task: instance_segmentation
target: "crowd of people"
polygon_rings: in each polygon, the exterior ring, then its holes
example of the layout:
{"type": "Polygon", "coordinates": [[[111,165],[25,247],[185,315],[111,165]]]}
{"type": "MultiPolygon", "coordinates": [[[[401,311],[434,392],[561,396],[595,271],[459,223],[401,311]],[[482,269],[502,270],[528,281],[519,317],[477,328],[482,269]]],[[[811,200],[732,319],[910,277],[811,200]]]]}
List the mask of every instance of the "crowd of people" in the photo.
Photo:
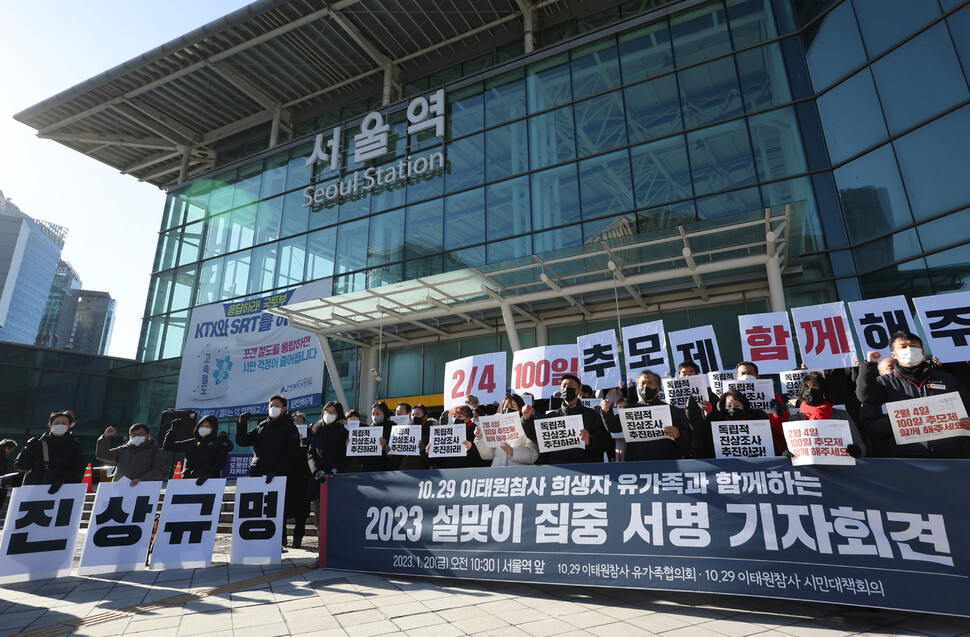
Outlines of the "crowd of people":
{"type": "MultiPolygon", "coordinates": [[[[481,405],[475,396],[434,418],[425,405],[398,403],[393,413],[385,402],[376,402],[367,415],[345,409],[338,401],[324,404],[321,417],[302,437],[299,426],[307,424],[304,413],[288,413],[286,397],[277,394],[268,399],[267,416],[251,429],[252,413],[242,413],[236,423],[236,444],[254,449],[249,474],[270,481],[279,475],[287,478],[283,516],[296,520],[292,546],[301,546],[307,515],[316,509],[320,484],[333,474],[351,471],[404,471],[469,467],[714,458],[713,422],[737,420],[769,420],[775,455],[787,454],[782,424],[789,420],[847,420],[853,437],[847,448],[849,455],[891,458],[970,458],[970,435],[897,446],[885,403],[956,392],[970,411],[970,394],[956,376],[924,356],[921,338],[905,331],[892,335],[890,358],[871,351],[855,368],[806,373],[794,399],[786,400],[776,393],[767,412],[753,408],[745,395],[733,389],[717,395],[709,389],[706,401],[689,400],[684,410],[671,405],[672,423],[664,429],[665,436],[648,442],[624,442],[618,408],[660,406],[661,377],[652,371],[641,372],[633,382],[601,393],[595,409],[584,405],[582,398],[594,398],[593,391],[572,374],[563,375],[559,391],[552,398],[527,404],[522,396],[510,394],[499,404],[481,405]],[[536,419],[581,415],[583,427],[578,434],[583,447],[539,452],[536,419]],[[477,419],[497,413],[519,413],[525,436],[495,448],[486,444],[477,419]],[[430,427],[444,423],[464,425],[465,456],[439,457],[429,454],[430,427]],[[388,451],[395,416],[404,416],[422,432],[418,455],[396,455],[388,451]],[[379,454],[371,456],[348,456],[349,429],[365,425],[382,428],[379,454]]],[[[232,444],[213,415],[200,419],[190,437],[179,440],[180,422],[174,420],[159,446],[145,423],[134,424],[124,445],[110,446],[116,430],[109,426],[97,442],[96,458],[115,467],[114,480],[159,480],[165,472],[162,450],[184,453],[183,478],[195,479],[200,486],[210,477],[220,477],[232,444]]],[[[51,413],[46,432],[27,441],[13,464],[25,485],[49,485],[52,494],[64,483],[80,482],[85,467],[81,444],[71,433],[76,418],[70,410],[51,413]]],[[[759,379],[758,366],[746,360],[735,367],[737,380],[759,379]]],[[[676,369],[679,378],[700,374],[697,364],[686,360],[676,369]]],[[[11,439],[0,441],[4,466],[17,446],[11,439]]],[[[970,430],[970,418],[957,421],[959,428],[970,430]]]]}

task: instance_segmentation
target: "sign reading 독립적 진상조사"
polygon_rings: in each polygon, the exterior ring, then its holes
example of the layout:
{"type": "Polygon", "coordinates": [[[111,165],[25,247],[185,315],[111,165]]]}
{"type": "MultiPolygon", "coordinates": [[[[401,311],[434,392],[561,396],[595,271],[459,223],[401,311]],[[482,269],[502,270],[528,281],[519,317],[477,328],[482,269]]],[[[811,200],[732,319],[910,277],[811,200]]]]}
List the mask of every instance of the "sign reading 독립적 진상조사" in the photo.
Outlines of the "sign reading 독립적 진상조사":
{"type": "Polygon", "coordinates": [[[970,547],[960,540],[970,532],[966,503],[952,499],[952,472],[964,472],[965,460],[860,460],[857,466],[794,467],[787,458],[766,458],[508,467],[499,474],[491,468],[340,475],[328,482],[327,512],[341,523],[328,526],[324,558],[326,568],[399,575],[704,592],[756,596],[970,616],[970,547]],[[379,502],[361,497],[361,493],[381,493],[379,502]]]}

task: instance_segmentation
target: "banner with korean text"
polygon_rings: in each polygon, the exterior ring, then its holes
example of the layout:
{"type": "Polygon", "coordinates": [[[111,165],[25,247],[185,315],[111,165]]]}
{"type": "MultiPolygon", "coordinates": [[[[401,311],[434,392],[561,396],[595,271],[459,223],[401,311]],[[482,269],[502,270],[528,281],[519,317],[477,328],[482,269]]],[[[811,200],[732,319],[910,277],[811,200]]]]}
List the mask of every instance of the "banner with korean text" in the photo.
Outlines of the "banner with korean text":
{"type": "Polygon", "coordinates": [[[50,494],[48,485],[18,487],[12,490],[0,542],[0,584],[68,575],[71,568],[87,485],[79,484],[62,485],[55,494],[50,494]]]}
{"type": "Polygon", "coordinates": [[[759,374],[770,374],[782,372],[797,367],[793,339],[789,320],[786,311],[738,316],[743,360],[754,362],[758,366],[759,374]]]}
{"type": "Polygon", "coordinates": [[[577,345],[580,364],[580,375],[581,384],[588,385],[595,390],[617,387],[622,375],[616,346],[617,344],[615,329],[580,336],[577,340],[577,345]]]}
{"type": "Polygon", "coordinates": [[[915,324],[906,299],[902,295],[868,300],[848,302],[848,305],[863,353],[869,351],[879,351],[882,357],[890,355],[890,339],[892,334],[898,331],[908,331],[916,334],[915,324]]]}
{"type": "Polygon", "coordinates": [[[511,387],[516,394],[530,393],[534,398],[542,399],[549,398],[555,393],[559,391],[563,374],[578,375],[578,348],[574,345],[558,345],[538,347],[516,351],[513,355],[511,387]]]}
{"type": "Polygon", "coordinates": [[[624,358],[626,365],[626,374],[628,379],[635,380],[639,373],[643,371],[652,371],[662,377],[670,371],[667,346],[663,320],[658,320],[631,326],[622,327],[621,334],[624,346],[624,358]]]}
{"type": "Polygon", "coordinates": [[[927,297],[914,298],[913,301],[926,335],[925,348],[942,361],[950,362],[961,361],[970,361],[970,291],[927,297]]]}
{"type": "Polygon", "coordinates": [[[953,476],[966,474],[966,460],[860,460],[857,466],[794,467],[786,458],[738,459],[516,467],[413,472],[341,474],[328,481],[327,512],[341,524],[327,526],[325,567],[340,570],[471,579],[724,593],[970,616],[970,546],[961,540],[970,534],[968,504],[952,497],[953,476]]]}
{"type": "Polygon", "coordinates": [[[716,336],[712,325],[693,328],[672,332],[668,335],[672,352],[674,368],[684,361],[692,361],[699,366],[701,373],[706,373],[722,370],[722,362],[716,336]]]}
{"type": "Polygon", "coordinates": [[[816,367],[825,369],[853,367],[853,361],[857,358],[852,334],[842,301],[820,305],[792,308],[791,313],[797,332],[802,361],[808,367],[816,367]]]}
{"type": "Polygon", "coordinates": [[[505,380],[507,356],[505,352],[498,352],[471,356],[451,361],[445,364],[444,385],[444,408],[449,409],[464,404],[465,396],[474,395],[484,405],[499,402],[504,398],[506,390],[505,380]]]}

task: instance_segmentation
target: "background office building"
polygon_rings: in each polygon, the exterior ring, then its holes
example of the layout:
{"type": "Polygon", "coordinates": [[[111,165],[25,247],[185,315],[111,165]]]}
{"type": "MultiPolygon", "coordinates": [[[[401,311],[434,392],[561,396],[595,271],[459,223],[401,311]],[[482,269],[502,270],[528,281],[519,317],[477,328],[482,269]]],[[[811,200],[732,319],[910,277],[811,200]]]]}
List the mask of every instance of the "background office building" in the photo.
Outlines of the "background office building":
{"type": "Polygon", "coordinates": [[[65,294],[55,334],[55,348],[74,351],[79,353],[104,355],[107,351],[114,324],[116,301],[106,292],[76,289],[69,291],[65,294]]]}
{"type": "Polygon", "coordinates": [[[0,192],[0,341],[33,345],[36,340],[68,229],[48,222],[33,219],[21,211],[18,206],[0,192]]]}
{"type": "Polygon", "coordinates": [[[16,117],[47,136],[168,191],[139,348],[140,361],[180,357],[191,310],[202,304],[259,297],[331,277],[333,295],[293,319],[322,336],[334,355],[324,396],[364,405],[372,398],[439,394],[444,363],[461,356],[517,347],[574,342],[576,335],[663,317],[668,331],[713,323],[727,363],[739,358],[736,315],[830,301],[946,292],[970,288],[970,186],[966,149],[970,144],[970,5],[962,0],[634,0],[623,2],[458,1],[444,13],[429,2],[350,0],[332,4],[262,0],[22,112],[16,117]],[[419,128],[441,96],[445,129],[419,128]],[[415,161],[439,152],[444,166],[417,173],[415,161]],[[408,175],[363,189],[365,175],[404,175],[408,175]],[[385,152],[370,153],[375,136],[385,152]],[[382,369],[381,385],[367,372],[382,369]]]}
{"type": "Polygon", "coordinates": [[[36,346],[54,348],[58,347],[56,335],[58,323],[66,294],[69,290],[79,290],[82,286],[82,282],[74,268],[67,261],[59,260],[52,285],[49,292],[44,312],[35,342],[36,346]]]}

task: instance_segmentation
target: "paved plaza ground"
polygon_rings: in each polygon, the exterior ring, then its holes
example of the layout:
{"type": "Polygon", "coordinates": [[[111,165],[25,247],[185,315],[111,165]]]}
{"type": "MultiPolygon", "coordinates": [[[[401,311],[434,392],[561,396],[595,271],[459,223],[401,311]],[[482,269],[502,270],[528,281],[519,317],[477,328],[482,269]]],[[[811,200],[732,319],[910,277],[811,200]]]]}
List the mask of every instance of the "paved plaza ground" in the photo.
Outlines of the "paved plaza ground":
{"type": "Polygon", "coordinates": [[[741,637],[758,634],[801,636],[869,634],[953,637],[970,634],[970,619],[738,596],[373,575],[316,569],[316,550],[288,550],[281,565],[269,567],[228,565],[228,541],[218,543],[213,565],[207,569],[128,572],[105,576],[71,577],[0,586],[0,634],[29,637],[137,635],[144,637],[173,637],[195,635],[210,637],[273,637],[281,635],[427,635],[438,637],[457,635],[595,635],[602,636],[663,635],[667,637],[741,637]]]}

